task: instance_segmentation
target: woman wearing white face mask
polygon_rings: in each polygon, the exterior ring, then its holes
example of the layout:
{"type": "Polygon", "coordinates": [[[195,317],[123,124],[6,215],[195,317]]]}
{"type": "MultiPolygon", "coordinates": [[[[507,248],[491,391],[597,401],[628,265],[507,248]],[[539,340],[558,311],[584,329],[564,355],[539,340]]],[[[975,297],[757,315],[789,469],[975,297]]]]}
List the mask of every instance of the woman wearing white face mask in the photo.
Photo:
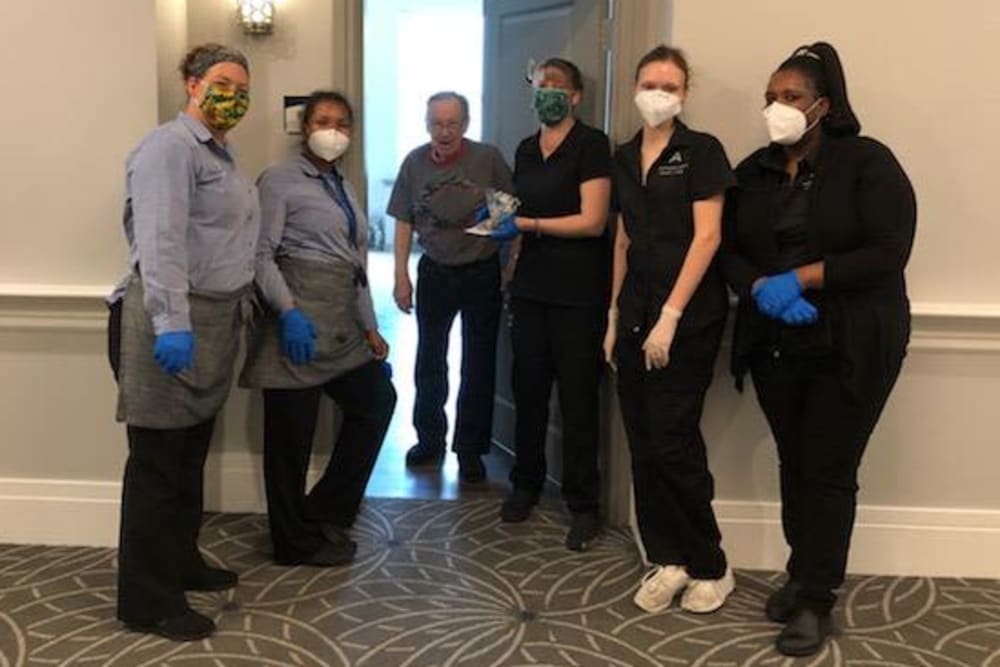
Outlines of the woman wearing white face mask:
{"type": "Polygon", "coordinates": [[[267,169],[259,179],[262,219],[255,280],[266,306],[252,328],[241,385],[264,388],[264,470],[274,557],[279,564],[339,565],[352,561],[357,546],[347,534],[354,521],[397,398],[389,378],[388,346],[379,334],[367,278],[367,223],[351,187],[342,179],[337,163],[349,146],[354,114],[348,100],[337,92],[314,92],[303,109],[303,152],[297,159],[267,169]],[[305,493],[306,476],[320,401],[324,393],[339,406],[344,418],[327,469],[309,493],[305,493]]]}
{"type": "Polygon", "coordinates": [[[732,363],[738,386],[749,369],[760,404],[772,429],[779,453],[783,528],[790,551],[787,583],[767,600],[765,611],[770,620],[787,624],[776,640],[777,650],[787,655],[810,655],[820,650],[831,630],[830,613],[836,599],[834,591],[843,581],[855,511],[858,469],[864,449],[901,368],[909,335],[909,309],[903,271],[911,250],[916,218],[914,194],[908,178],[888,148],[874,140],[859,136],[860,125],[849,104],[840,60],[832,46],[822,42],[798,49],[772,74],[766,92],[764,118],[772,143],[747,157],[736,169],[738,184],[726,202],[723,271],[740,300],[735,330],[732,363]]]}
{"type": "Polygon", "coordinates": [[[721,238],[721,217],[725,192],[735,182],[723,148],[713,136],[691,130],[677,119],[688,92],[688,66],[682,51],[662,45],[643,56],[636,69],[635,102],[644,120],[642,129],[616,152],[614,160],[614,194],[619,211],[612,283],[613,300],[604,345],[605,358],[617,371],[617,388],[631,451],[638,525],[648,559],[656,567],[642,581],[633,601],[642,609],[655,613],[668,607],[677,593],[684,591],[680,606],[689,612],[708,613],[720,608],[735,585],[720,544],[721,536],[711,505],[713,485],[699,423],[705,394],[711,381],[728,307],[726,288],[714,260],[721,238]]]}

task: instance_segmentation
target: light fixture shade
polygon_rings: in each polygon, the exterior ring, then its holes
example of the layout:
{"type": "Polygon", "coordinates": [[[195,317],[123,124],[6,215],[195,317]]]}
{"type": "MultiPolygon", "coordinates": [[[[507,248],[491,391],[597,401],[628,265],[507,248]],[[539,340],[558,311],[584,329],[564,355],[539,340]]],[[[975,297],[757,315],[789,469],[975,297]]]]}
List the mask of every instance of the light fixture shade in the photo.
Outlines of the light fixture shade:
{"type": "Polygon", "coordinates": [[[239,21],[243,29],[244,33],[258,35],[272,33],[275,9],[273,0],[237,0],[237,8],[239,21]]]}

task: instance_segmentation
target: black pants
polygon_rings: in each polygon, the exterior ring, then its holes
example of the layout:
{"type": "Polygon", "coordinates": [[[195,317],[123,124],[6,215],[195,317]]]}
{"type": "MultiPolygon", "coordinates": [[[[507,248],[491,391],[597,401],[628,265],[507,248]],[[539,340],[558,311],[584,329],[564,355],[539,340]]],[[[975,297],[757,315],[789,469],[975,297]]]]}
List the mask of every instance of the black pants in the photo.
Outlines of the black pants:
{"type": "Polygon", "coordinates": [[[264,470],[269,519],[275,560],[280,563],[294,563],[314,553],[323,543],[319,524],[326,523],[347,529],[354,523],[370,476],[389,424],[396,400],[396,394],[379,361],[372,361],[321,386],[302,389],[264,389],[264,470]],[[307,495],[305,488],[320,400],[325,392],[342,411],[343,419],[329,462],[323,475],[307,495]]]}
{"type": "Polygon", "coordinates": [[[148,624],[160,619],[184,613],[187,608],[184,590],[197,573],[206,566],[197,546],[203,507],[203,471],[214,423],[213,418],[193,427],[177,429],[152,429],[127,426],[129,454],[124,473],[120,527],[118,585],[118,618],[130,623],[148,624]]]}
{"type": "Polygon", "coordinates": [[[497,257],[460,266],[448,266],[436,262],[425,255],[419,260],[416,293],[416,314],[418,326],[418,345],[415,369],[416,390],[413,419],[419,442],[427,446],[444,448],[448,425],[444,408],[448,394],[447,354],[450,329],[457,314],[461,312],[462,332],[462,355],[461,378],[458,395],[453,450],[460,453],[483,454],[489,452],[492,430],[497,337],[501,305],[499,262],[497,257]]]}
{"type": "Polygon", "coordinates": [[[784,535],[791,551],[787,567],[789,576],[803,586],[800,602],[822,613],[830,611],[836,600],[834,590],[843,583],[856,508],[857,474],[864,450],[899,372],[902,359],[876,386],[847,388],[844,380],[842,361],[835,357],[807,358],[774,353],[751,361],[751,373],[760,405],[769,423],[778,447],[784,535]]]}
{"type": "Polygon", "coordinates": [[[711,380],[725,322],[720,322],[695,334],[676,338],[671,346],[669,363],[665,369],[646,371],[641,347],[648,332],[620,330],[616,353],[619,401],[631,451],[634,492],[638,525],[648,559],[655,564],[685,566],[690,576],[697,579],[719,579],[726,573],[727,560],[720,546],[721,535],[711,504],[714,493],[714,480],[708,468],[706,446],[700,428],[704,399],[711,380]]]}
{"type": "Polygon", "coordinates": [[[601,350],[606,314],[601,308],[560,306],[515,298],[512,302],[513,391],[516,407],[515,442],[516,456],[510,479],[515,488],[538,494],[544,485],[546,470],[545,447],[549,416],[549,400],[553,383],[556,383],[562,421],[562,493],[571,512],[598,512],[600,496],[600,477],[598,469],[599,412],[599,385],[602,371],[601,350]]]}

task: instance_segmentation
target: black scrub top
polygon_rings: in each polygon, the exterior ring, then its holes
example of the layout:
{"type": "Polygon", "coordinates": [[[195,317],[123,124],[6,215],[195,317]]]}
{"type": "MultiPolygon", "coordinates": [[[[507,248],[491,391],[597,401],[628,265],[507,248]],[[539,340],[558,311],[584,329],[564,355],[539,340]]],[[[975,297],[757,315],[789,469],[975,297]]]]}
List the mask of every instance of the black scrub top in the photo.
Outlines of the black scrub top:
{"type": "MultiPolygon", "coordinates": [[[[641,131],[616,151],[614,159],[614,207],[622,214],[625,228],[630,240],[627,258],[628,268],[618,301],[620,325],[636,332],[650,328],[656,321],[677,279],[694,235],[693,203],[722,193],[737,183],[724,150],[719,141],[711,135],[691,130],[678,120],[670,141],[648,171],[646,184],[641,183],[641,131]]],[[[714,259],[686,307],[678,327],[678,334],[690,333],[725,318],[728,310],[728,295],[724,280],[714,259]]]]}
{"type": "MultiPolygon", "coordinates": [[[[531,218],[549,218],[579,214],[581,210],[580,185],[590,179],[611,177],[611,161],[609,139],[604,133],[577,120],[560,146],[546,159],[542,157],[539,132],[526,138],[518,146],[515,156],[514,182],[521,204],[517,215],[531,218]]],[[[521,250],[510,289],[514,297],[563,306],[606,308],[608,296],[610,255],[606,235],[589,238],[562,238],[528,231],[523,234],[521,250]]]]}

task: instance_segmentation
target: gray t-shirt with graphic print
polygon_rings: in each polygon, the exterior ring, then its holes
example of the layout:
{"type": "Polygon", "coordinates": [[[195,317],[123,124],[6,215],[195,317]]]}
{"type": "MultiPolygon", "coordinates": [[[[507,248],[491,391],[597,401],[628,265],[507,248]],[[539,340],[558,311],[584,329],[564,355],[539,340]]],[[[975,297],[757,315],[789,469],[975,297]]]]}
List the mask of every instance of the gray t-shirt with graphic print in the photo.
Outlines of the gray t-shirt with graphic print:
{"type": "Polygon", "coordinates": [[[418,241],[430,258],[439,263],[449,265],[461,265],[489,258],[497,252],[497,243],[490,239],[465,233],[463,229],[475,225],[475,211],[484,204],[485,189],[491,188],[514,194],[511,172],[498,149],[491,145],[464,139],[461,152],[456,159],[446,164],[435,164],[430,158],[430,143],[412,150],[401,165],[386,212],[394,218],[408,222],[414,226],[418,241]]]}

